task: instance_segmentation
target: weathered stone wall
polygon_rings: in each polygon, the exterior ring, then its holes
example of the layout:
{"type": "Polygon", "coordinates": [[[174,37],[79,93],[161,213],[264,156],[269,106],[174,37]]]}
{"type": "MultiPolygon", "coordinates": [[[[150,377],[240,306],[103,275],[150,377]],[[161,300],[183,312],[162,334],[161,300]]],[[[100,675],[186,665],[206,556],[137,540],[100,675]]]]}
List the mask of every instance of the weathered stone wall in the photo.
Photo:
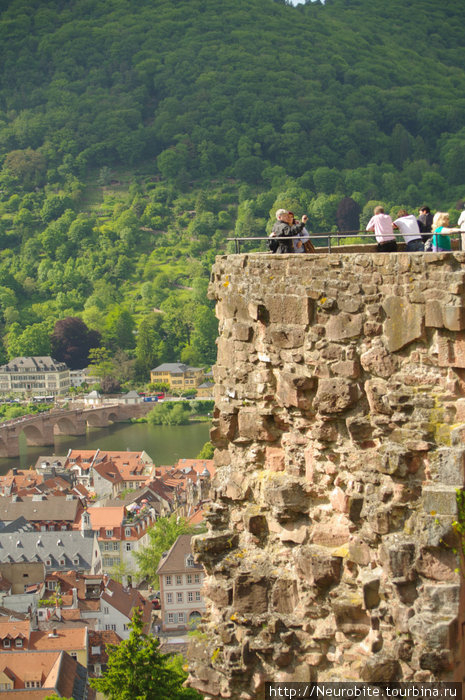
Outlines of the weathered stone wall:
{"type": "Polygon", "coordinates": [[[306,256],[249,254],[217,258],[209,291],[216,300],[220,329],[216,369],[216,406],[212,434],[218,471],[212,486],[212,504],[208,514],[209,532],[195,539],[195,549],[208,574],[205,590],[208,601],[207,618],[190,650],[190,682],[208,697],[260,698],[264,681],[351,680],[382,681],[463,680],[464,587],[458,570],[460,545],[452,522],[457,518],[456,489],[464,487],[465,385],[465,254],[341,254],[306,256]]]}

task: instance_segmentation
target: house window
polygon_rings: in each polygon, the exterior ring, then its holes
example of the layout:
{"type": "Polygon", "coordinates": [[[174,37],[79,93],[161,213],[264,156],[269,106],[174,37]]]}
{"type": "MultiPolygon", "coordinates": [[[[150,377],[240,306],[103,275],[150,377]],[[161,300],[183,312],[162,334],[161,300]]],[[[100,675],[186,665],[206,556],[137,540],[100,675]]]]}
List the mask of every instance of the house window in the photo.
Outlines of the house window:
{"type": "Polygon", "coordinates": [[[57,585],[56,581],[50,581],[48,582],[47,583],[47,588],[51,590],[55,590],[57,585]]]}
{"type": "Polygon", "coordinates": [[[196,591],[195,594],[195,599],[196,601],[200,601],[201,600],[201,596],[199,591],[196,591]]]}
{"type": "Polygon", "coordinates": [[[79,565],[79,557],[77,556],[73,558],[73,564],[77,566],[79,565]]]}
{"type": "Polygon", "coordinates": [[[176,575],[176,584],[178,585],[182,585],[182,576],[180,575],[176,575]]]}
{"type": "Polygon", "coordinates": [[[128,625],[127,624],[123,624],[123,629],[124,631],[128,631],[129,629],[128,625]]]}
{"type": "Polygon", "coordinates": [[[195,574],[194,577],[194,582],[196,583],[200,583],[201,581],[200,574],[195,574]]]}
{"type": "Polygon", "coordinates": [[[25,683],[25,687],[28,688],[40,688],[40,681],[26,681],[25,683]]]}
{"type": "Polygon", "coordinates": [[[59,560],[59,565],[61,566],[65,566],[66,563],[64,558],[63,558],[59,560]]]}
{"type": "Polygon", "coordinates": [[[193,592],[191,591],[187,593],[187,598],[188,602],[193,602],[193,592]]]}
{"type": "Polygon", "coordinates": [[[173,602],[173,594],[171,593],[167,593],[166,596],[166,600],[167,604],[172,604],[173,602]]]}
{"type": "Polygon", "coordinates": [[[114,542],[113,545],[113,551],[118,551],[119,549],[119,544],[118,542],[114,542]]]}
{"type": "Polygon", "coordinates": [[[132,543],[130,542],[126,542],[126,551],[131,551],[132,547],[132,543]]]}
{"type": "Polygon", "coordinates": [[[183,601],[183,594],[182,592],[178,592],[177,595],[177,603],[182,603],[183,601]]]}
{"type": "Polygon", "coordinates": [[[191,574],[187,574],[187,584],[192,584],[192,576],[191,574]]]}
{"type": "Polygon", "coordinates": [[[11,643],[10,639],[4,639],[3,642],[3,647],[5,648],[9,648],[11,647],[11,643]]]}
{"type": "Polygon", "coordinates": [[[52,564],[52,562],[50,558],[46,560],[46,564],[47,566],[51,566],[52,564]]]}
{"type": "Polygon", "coordinates": [[[22,648],[23,646],[23,640],[19,638],[18,637],[15,641],[15,644],[16,648],[22,648]]]}
{"type": "Polygon", "coordinates": [[[106,615],[110,614],[109,613],[109,608],[110,607],[106,606],[103,609],[103,613],[106,615]]]}
{"type": "Polygon", "coordinates": [[[168,585],[172,585],[172,579],[171,575],[166,575],[165,578],[165,584],[168,585]]]}
{"type": "Polygon", "coordinates": [[[74,659],[77,660],[77,653],[75,652],[70,652],[70,656],[74,659]]]}
{"type": "Polygon", "coordinates": [[[179,623],[183,623],[185,622],[184,617],[184,613],[178,613],[178,621],[179,623]]]}
{"type": "Polygon", "coordinates": [[[113,535],[113,531],[112,529],[108,529],[107,531],[106,529],[106,536],[108,537],[112,537],[113,535]]]}
{"type": "Polygon", "coordinates": [[[167,618],[167,622],[170,624],[174,623],[174,614],[172,613],[168,613],[167,618]]]}
{"type": "Polygon", "coordinates": [[[188,567],[192,567],[195,565],[194,558],[192,555],[188,555],[186,559],[186,566],[188,567]]]}
{"type": "Polygon", "coordinates": [[[125,535],[127,536],[131,536],[131,528],[126,528],[125,531],[125,535]]]}

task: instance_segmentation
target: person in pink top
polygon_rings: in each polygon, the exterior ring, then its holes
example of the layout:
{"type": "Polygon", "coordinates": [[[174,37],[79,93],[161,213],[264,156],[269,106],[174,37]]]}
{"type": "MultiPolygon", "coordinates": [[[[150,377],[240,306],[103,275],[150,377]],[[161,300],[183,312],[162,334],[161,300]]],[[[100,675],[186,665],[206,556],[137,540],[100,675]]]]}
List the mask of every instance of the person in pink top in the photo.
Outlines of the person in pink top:
{"type": "Polygon", "coordinates": [[[384,209],[381,205],[374,208],[374,215],[367,224],[366,231],[374,232],[377,242],[377,252],[397,252],[397,245],[395,237],[393,233],[393,223],[391,217],[384,213],[384,209]]]}

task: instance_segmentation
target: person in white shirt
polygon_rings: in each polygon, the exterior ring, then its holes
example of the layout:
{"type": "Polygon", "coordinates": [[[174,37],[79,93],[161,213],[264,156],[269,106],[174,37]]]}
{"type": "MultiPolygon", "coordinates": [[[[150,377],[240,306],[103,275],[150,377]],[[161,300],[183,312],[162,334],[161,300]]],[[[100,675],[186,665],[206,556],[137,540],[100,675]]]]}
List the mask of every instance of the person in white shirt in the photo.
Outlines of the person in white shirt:
{"type": "Polygon", "coordinates": [[[405,209],[400,209],[397,214],[397,218],[393,223],[394,228],[399,230],[405,240],[407,252],[413,252],[424,251],[424,243],[422,239],[419,225],[417,219],[413,214],[409,215],[405,209]]]}

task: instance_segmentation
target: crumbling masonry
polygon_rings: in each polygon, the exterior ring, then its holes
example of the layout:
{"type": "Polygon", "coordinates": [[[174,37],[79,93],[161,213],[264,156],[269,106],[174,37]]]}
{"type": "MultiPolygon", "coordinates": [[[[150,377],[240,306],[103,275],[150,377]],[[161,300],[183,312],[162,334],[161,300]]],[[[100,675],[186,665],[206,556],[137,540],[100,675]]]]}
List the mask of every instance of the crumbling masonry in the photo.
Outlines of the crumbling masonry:
{"type": "Polygon", "coordinates": [[[220,330],[216,369],[216,404],[212,434],[218,471],[213,483],[207,533],[196,538],[194,548],[208,575],[206,582],[207,616],[190,648],[190,683],[208,697],[261,698],[265,681],[351,680],[380,681],[463,680],[464,585],[460,565],[461,542],[455,521],[465,517],[457,511],[456,490],[464,488],[465,387],[465,252],[430,254],[233,255],[216,259],[209,294],[216,299],[220,330]]]}

